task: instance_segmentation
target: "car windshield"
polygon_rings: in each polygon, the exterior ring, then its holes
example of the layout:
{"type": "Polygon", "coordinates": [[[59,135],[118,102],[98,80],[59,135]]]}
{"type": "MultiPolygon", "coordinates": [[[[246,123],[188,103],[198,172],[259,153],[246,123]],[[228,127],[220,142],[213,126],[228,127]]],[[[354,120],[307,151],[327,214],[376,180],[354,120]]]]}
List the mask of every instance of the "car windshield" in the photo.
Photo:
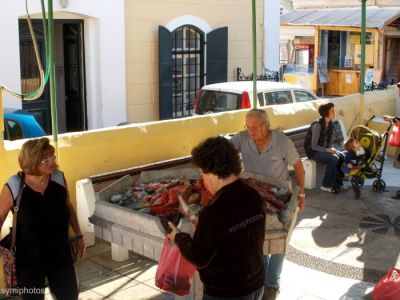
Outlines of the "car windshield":
{"type": "Polygon", "coordinates": [[[240,108],[241,95],[239,94],[223,92],[215,91],[203,91],[201,96],[197,104],[195,114],[203,114],[235,110],[240,108]]]}

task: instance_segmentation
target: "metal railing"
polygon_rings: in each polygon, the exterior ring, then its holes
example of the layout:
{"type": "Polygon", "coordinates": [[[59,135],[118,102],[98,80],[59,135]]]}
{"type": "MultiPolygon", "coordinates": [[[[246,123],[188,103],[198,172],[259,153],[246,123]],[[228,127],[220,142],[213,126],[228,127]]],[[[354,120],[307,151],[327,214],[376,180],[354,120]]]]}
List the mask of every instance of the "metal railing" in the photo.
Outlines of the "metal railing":
{"type": "Polygon", "coordinates": [[[378,90],[386,90],[388,85],[394,85],[395,83],[394,79],[391,79],[389,82],[385,80],[383,80],[379,83],[372,81],[371,84],[368,85],[364,83],[364,88],[366,92],[378,90]]]}
{"type": "MultiPolygon", "coordinates": [[[[260,75],[257,76],[257,80],[272,81],[273,81],[277,82],[282,81],[282,77],[280,73],[277,71],[273,71],[266,69],[264,70],[264,74],[260,75]]],[[[253,74],[247,75],[243,74],[241,68],[237,67],[236,74],[236,80],[239,81],[246,81],[253,80],[253,74]]]]}

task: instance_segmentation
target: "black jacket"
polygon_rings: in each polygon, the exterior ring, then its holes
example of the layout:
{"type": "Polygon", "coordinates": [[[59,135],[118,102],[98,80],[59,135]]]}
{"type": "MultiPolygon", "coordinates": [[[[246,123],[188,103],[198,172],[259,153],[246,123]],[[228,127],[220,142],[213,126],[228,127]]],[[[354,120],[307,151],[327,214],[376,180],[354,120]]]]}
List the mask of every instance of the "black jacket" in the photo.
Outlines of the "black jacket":
{"type": "Polygon", "coordinates": [[[306,153],[309,158],[312,158],[315,152],[312,148],[312,127],[316,124],[321,127],[321,130],[320,135],[318,141],[318,145],[323,148],[326,141],[329,147],[329,142],[333,134],[334,129],[334,125],[332,121],[328,123],[328,127],[326,127],[325,118],[321,117],[321,118],[315,121],[311,124],[307,133],[305,137],[304,144],[305,153],[306,153]]]}
{"type": "Polygon", "coordinates": [[[262,287],[264,282],[263,245],[265,237],[265,215],[264,204],[259,195],[255,190],[239,180],[225,186],[216,193],[213,203],[203,208],[199,216],[198,225],[192,239],[187,233],[178,233],[174,239],[180,249],[183,256],[197,266],[204,288],[204,292],[210,296],[223,297],[240,297],[251,293],[262,287]]]}

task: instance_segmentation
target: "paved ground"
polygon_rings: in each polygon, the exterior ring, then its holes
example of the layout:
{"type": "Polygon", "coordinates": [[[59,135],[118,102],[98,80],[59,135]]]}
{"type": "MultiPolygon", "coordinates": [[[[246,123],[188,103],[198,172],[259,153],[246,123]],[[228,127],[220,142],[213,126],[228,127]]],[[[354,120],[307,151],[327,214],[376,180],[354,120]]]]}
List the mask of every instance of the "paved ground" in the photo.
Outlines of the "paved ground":
{"type": "MultiPolygon", "coordinates": [[[[388,187],[386,192],[379,194],[371,191],[372,181],[365,181],[360,200],[355,200],[352,190],[333,195],[316,189],[307,191],[307,205],[303,213],[299,215],[296,228],[292,236],[290,249],[287,255],[282,274],[281,292],[277,300],[352,299],[360,299],[371,290],[375,282],[393,266],[400,267],[400,201],[389,198],[400,185],[400,170],[391,167],[391,161],[387,161],[383,175],[388,187]]],[[[110,244],[97,239],[96,245],[88,249],[86,258],[76,263],[82,291],[79,299],[166,299],[170,297],[155,287],[154,280],[157,264],[132,252],[128,261],[121,263],[111,261],[110,244]]],[[[47,295],[46,299],[51,299],[51,295],[47,295]]]]}

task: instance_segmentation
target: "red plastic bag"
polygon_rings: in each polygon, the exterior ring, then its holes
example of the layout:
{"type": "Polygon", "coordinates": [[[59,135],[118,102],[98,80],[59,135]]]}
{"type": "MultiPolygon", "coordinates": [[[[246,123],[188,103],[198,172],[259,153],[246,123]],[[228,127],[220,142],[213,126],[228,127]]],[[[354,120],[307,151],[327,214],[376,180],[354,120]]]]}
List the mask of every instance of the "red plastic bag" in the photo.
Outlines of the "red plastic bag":
{"type": "Polygon", "coordinates": [[[164,244],[157,269],[155,278],[155,282],[156,286],[163,290],[174,293],[175,294],[181,296],[189,294],[191,285],[191,280],[196,270],[195,266],[188,262],[181,254],[179,249],[176,245],[169,242],[166,237],[164,244]]]}
{"type": "Polygon", "coordinates": [[[385,277],[381,278],[372,291],[371,295],[374,300],[400,300],[400,269],[391,268],[385,277]]]}
{"type": "Polygon", "coordinates": [[[389,145],[395,147],[400,147],[400,122],[396,123],[395,123],[392,129],[392,130],[389,141],[389,145]]]}

